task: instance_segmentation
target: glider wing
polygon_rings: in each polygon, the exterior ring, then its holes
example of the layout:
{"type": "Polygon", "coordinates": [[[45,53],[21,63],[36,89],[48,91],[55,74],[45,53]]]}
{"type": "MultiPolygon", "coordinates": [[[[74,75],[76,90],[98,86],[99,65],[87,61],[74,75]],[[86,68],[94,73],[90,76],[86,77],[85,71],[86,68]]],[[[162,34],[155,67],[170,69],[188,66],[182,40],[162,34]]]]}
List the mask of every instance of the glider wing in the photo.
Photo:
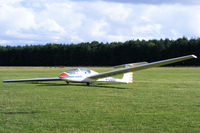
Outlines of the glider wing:
{"type": "Polygon", "coordinates": [[[56,77],[54,78],[40,78],[28,79],[24,79],[10,80],[3,80],[3,82],[26,82],[39,81],[53,81],[62,80],[60,78],[56,77]]]}
{"type": "Polygon", "coordinates": [[[185,60],[194,58],[198,58],[194,55],[186,55],[188,56],[184,56],[170,59],[158,61],[150,63],[143,64],[139,65],[126,68],[119,69],[106,72],[101,73],[94,75],[88,77],[88,78],[92,79],[96,79],[94,80],[101,78],[103,78],[115,75],[124,73],[129,72],[133,72],[141,70],[146,69],[153,67],[156,67],[169,64],[185,60]]]}

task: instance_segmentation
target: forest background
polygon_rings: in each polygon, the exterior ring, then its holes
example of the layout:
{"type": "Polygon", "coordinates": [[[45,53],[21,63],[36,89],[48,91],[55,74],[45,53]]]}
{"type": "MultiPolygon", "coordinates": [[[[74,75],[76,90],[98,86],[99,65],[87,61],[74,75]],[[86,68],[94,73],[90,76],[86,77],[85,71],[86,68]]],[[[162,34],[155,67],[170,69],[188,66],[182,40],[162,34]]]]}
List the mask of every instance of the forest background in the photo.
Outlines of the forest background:
{"type": "MultiPolygon", "coordinates": [[[[0,66],[110,66],[128,63],[145,61],[149,62],[181,56],[192,54],[194,54],[199,57],[200,57],[200,42],[200,38],[192,39],[188,39],[184,37],[174,40],[167,39],[153,40],[131,40],[124,42],[120,42],[104,43],[95,41],[91,42],[86,42],[75,44],[57,44],[49,43],[45,45],[41,45],[7,46],[0,46],[0,66]]],[[[200,58],[198,58],[199,59],[183,61],[178,63],[172,64],[169,66],[200,66],[200,58]]]]}

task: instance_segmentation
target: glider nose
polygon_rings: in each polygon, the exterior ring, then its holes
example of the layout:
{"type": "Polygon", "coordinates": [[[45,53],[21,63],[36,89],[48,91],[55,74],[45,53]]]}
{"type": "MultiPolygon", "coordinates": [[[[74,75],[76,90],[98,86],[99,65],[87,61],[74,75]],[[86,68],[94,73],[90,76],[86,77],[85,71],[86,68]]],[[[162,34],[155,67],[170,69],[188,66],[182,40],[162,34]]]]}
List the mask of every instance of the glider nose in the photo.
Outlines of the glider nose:
{"type": "Polygon", "coordinates": [[[63,77],[70,76],[66,73],[64,72],[60,74],[59,77],[63,77]]]}

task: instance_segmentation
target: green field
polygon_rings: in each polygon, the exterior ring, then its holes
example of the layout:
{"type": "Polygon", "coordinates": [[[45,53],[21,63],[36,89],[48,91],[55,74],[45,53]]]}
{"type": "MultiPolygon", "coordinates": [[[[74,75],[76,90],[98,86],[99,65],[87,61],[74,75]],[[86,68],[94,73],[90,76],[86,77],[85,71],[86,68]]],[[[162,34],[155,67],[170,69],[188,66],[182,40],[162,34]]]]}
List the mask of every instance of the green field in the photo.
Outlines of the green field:
{"type": "MultiPolygon", "coordinates": [[[[117,84],[97,83],[90,86],[89,87],[84,84],[74,84],[66,85],[66,83],[62,81],[33,83],[4,83],[0,82],[0,132],[30,133],[43,132],[111,132],[115,133],[120,132],[141,132],[182,133],[200,133],[200,68],[189,67],[179,68],[167,68],[154,68],[134,73],[134,84],[117,84]]],[[[67,68],[21,67],[0,67],[0,80],[30,78],[55,77],[67,68]]],[[[101,72],[113,69],[106,66],[105,68],[95,67],[90,69],[101,72]]]]}

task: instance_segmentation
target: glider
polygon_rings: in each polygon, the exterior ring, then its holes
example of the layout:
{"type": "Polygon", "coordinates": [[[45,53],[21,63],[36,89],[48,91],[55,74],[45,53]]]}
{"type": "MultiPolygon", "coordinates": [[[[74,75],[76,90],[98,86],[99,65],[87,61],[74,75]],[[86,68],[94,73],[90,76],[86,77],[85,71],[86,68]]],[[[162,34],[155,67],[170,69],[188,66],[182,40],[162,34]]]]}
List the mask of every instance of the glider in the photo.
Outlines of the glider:
{"type": "Polygon", "coordinates": [[[115,82],[128,83],[132,83],[132,80],[133,72],[141,70],[146,69],[153,67],[156,67],[173,63],[189,59],[196,58],[198,57],[194,55],[186,55],[188,56],[183,56],[175,58],[164,60],[154,62],[150,63],[144,62],[134,63],[124,64],[116,66],[114,67],[116,68],[123,67],[123,68],[105,72],[101,73],[96,72],[92,70],[81,68],[75,68],[67,70],[61,73],[58,77],[52,78],[43,78],[27,79],[7,80],[2,81],[4,82],[22,82],[41,81],[66,81],[67,84],[69,84],[69,82],[84,83],[85,83],[88,85],[89,85],[93,82],[115,82]],[[111,77],[112,76],[117,75],[119,74],[123,74],[123,75],[122,79],[119,79],[111,77]]]}

